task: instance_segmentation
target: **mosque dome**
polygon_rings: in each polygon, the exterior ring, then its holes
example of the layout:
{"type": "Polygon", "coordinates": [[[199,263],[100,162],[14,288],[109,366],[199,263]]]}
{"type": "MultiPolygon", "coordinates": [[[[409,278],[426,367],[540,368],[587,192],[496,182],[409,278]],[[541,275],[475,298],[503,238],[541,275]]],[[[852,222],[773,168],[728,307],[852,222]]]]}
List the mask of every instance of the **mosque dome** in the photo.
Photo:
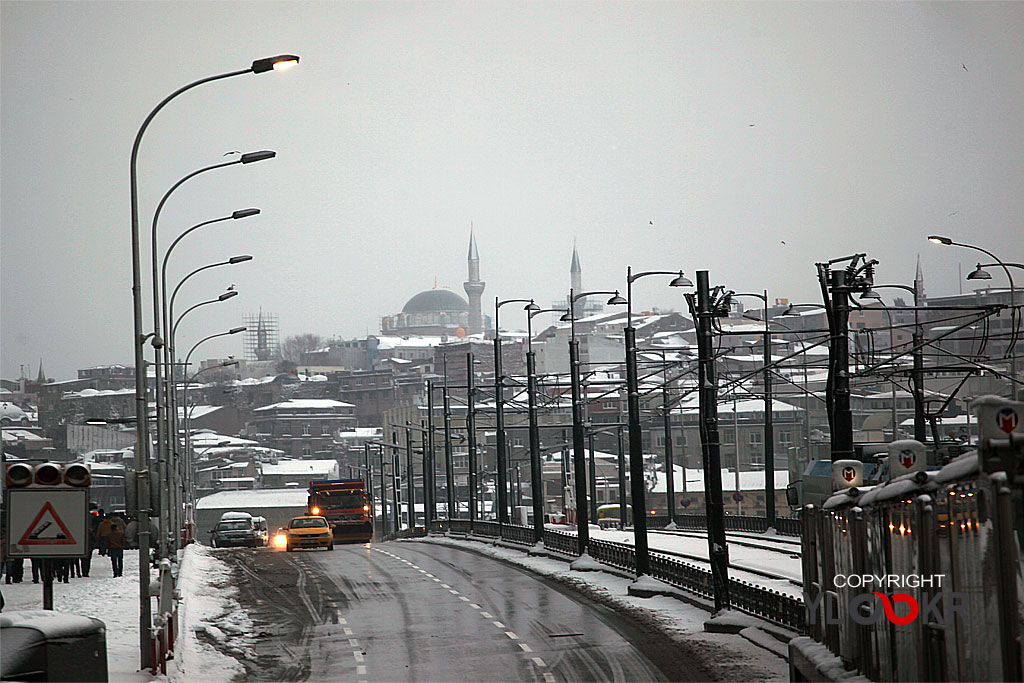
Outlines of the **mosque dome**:
{"type": "Polygon", "coordinates": [[[468,303],[459,295],[449,290],[441,289],[431,289],[419,293],[412,297],[404,306],[402,312],[408,314],[438,312],[465,312],[469,310],[468,303]]]}

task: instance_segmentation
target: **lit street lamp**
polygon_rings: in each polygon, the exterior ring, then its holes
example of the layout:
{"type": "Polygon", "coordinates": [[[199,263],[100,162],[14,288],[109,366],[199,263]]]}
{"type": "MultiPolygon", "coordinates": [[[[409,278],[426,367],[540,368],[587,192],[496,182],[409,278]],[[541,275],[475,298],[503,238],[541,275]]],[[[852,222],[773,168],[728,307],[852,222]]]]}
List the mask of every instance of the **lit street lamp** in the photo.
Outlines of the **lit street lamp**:
{"type": "MultiPolygon", "coordinates": [[[[145,118],[135,137],[130,158],[130,195],[133,325],[133,342],[135,369],[135,391],[136,413],[142,416],[148,414],[144,349],[145,337],[141,288],[141,258],[138,203],[137,160],[143,135],[156,114],[168,103],[179,95],[199,85],[247,73],[261,73],[275,69],[282,69],[299,62],[299,57],[292,55],[279,55],[255,60],[248,69],[227,72],[196,80],[178,89],[163,99],[145,118]]],[[[136,424],[136,471],[140,481],[137,487],[139,507],[139,597],[140,601],[139,634],[140,668],[152,670],[152,615],[150,603],[149,569],[150,535],[148,523],[140,518],[149,515],[149,502],[143,499],[149,464],[149,440],[146,420],[138,420],[136,424]]]]}

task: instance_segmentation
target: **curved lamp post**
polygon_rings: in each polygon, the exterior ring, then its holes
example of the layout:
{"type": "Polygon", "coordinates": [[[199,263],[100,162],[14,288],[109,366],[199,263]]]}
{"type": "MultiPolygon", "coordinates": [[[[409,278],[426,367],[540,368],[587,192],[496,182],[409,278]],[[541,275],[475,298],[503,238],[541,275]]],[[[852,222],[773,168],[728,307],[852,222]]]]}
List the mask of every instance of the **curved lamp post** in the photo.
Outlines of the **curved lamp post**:
{"type": "MultiPolygon", "coordinates": [[[[245,326],[233,327],[229,331],[214,334],[201,339],[194,344],[186,356],[184,363],[184,367],[187,371],[192,353],[202,344],[207,341],[216,338],[236,334],[247,330],[245,326]]],[[[187,467],[187,478],[191,481],[192,476],[191,471],[191,447],[189,429],[189,422],[186,414],[185,426],[185,447],[187,467]]],[[[186,383],[183,390],[183,406],[187,405],[187,398],[188,384],[186,383]]],[[[216,367],[224,367],[233,363],[233,361],[227,361],[226,363],[216,367]]],[[[205,368],[191,376],[193,377],[211,368],[205,368]]],[[[190,499],[193,492],[189,492],[190,499]]]]}
{"type": "MultiPolygon", "coordinates": [[[[639,401],[639,387],[637,365],[636,331],[632,324],[632,284],[635,280],[652,275],[676,275],[668,286],[677,287],[686,287],[694,284],[680,271],[650,271],[634,274],[630,265],[627,269],[627,323],[624,333],[625,340],[628,422],[628,440],[630,481],[633,515],[634,543],[637,578],[650,573],[650,561],[647,537],[645,487],[639,401]]],[[[669,461],[667,475],[670,521],[674,521],[674,477],[673,464],[669,461]]]]}
{"type": "MultiPolygon", "coordinates": [[[[196,80],[178,89],[163,99],[146,117],[140,127],[134,140],[130,160],[130,194],[133,324],[133,342],[135,369],[135,389],[136,415],[148,415],[144,350],[144,330],[141,289],[141,268],[138,205],[137,158],[143,135],[156,114],[175,97],[199,85],[247,73],[261,73],[276,69],[282,69],[298,63],[299,57],[292,55],[279,55],[255,60],[248,69],[228,72],[196,80]]],[[[152,669],[151,635],[152,619],[149,590],[150,535],[148,521],[139,520],[139,594],[140,602],[139,635],[140,669],[152,669]]],[[[144,500],[149,465],[148,461],[149,441],[146,419],[136,422],[136,474],[139,479],[138,492],[138,506],[140,518],[149,514],[149,501],[144,500]]]]}
{"type": "MultiPolygon", "coordinates": [[[[157,280],[157,237],[156,233],[157,219],[163,204],[176,187],[181,184],[182,180],[164,195],[154,217],[152,231],[153,263],[154,337],[159,338],[162,318],[164,332],[169,333],[167,313],[166,286],[166,268],[168,259],[172,251],[185,236],[203,226],[231,219],[237,219],[259,214],[259,209],[252,208],[236,211],[227,216],[202,222],[191,227],[180,234],[167,249],[161,267],[161,280],[157,280]]],[[[168,464],[171,458],[173,433],[169,428],[171,419],[164,413],[170,408],[170,388],[162,377],[162,366],[167,366],[170,361],[168,340],[164,339],[163,348],[155,350],[155,394],[157,425],[157,467],[162,486],[167,484],[168,464]]],[[[163,557],[168,555],[168,541],[174,550],[177,546],[176,538],[169,541],[166,534],[161,535],[160,552],[163,557]]],[[[167,510],[160,510],[161,523],[166,523],[167,510]]]]}
{"type": "MultiPolygon", "coordinates": [[[[929,235],[928,240],[933,243],[951,246],[957,246],[978,251],[987,255],[998,265],[1002,268],[1007,277],[1010,288],[1010,336],[1004,355],[1010,362],[1010,373],[1012,377],[1018,377],[1016,359],[1013,354],[1017,339],[1019,314],[1016,307],[1016,296],[1014,282],[1010,270],[1010,266],[1020,267],[1020,264],[1009,264],[1004,262],[992,252],[975,245],[957,242],[947,237],[936,235],[929,235]]],[[[979,268],[968,276],[969,279],[991,279],[977,272],[981,269],[979,263],[979,268]]],[[[1016,398],[1016,391],[1012,381],[1009,388],[1011,401],[1016,398]]]]}
{"type": "MultiPolygon", "coordinates": [[[[775,503],[774,464],[774,437],[771,366],[771,339],[769,325],[769,311],[767,290],[763,290],[763,294],[753,293],[733,293],[732,296],[749,296],[759,298],[763,303],[765,332],[763,336],[764,394],[764,411],[765,417],[763,438],[765,451],[765,514],[768,528],[774,528],[776,516],[775,503]]],[[[738,458],[739,446],[737,441],[737,474],[739,470],[739,462],[738,458]]]]}
{"type": "Polygon", "coordinates": [[[583,408],[581,397],[579,343],[575,333],[575,305],[577,301],[588,296],[603,295],[612,295],[606,305],[620,305],[628,302],[619,295],[618,290],[610,291],[590,291],[576,294],[570,289],[567,311],[562,319],[570,322],[569,360],[571,377],[573,437],[573,455],[578,553],[581,559],[588,557],[589,533],[589,517],[587,495],[587,477],[585,455],[583,408]]]}
{"type": "MultiPolygon", "coordinates": [[[[184,490],[184,501],[179,501],[179,505],[183,505],[186,511],[184,520],[188,538],[194,537],[194,486],[190,440],[185,450],[186,456],[185,461],[184,476],[179,484],[184,490]]],[[[186,380],[185,389],[187,393],[187,386],[193,382],[202,374],[211,371],[239,365],[239,360],[229,360],[216,365],[201,369],[186,380]]],[[[190,423],[192,411],[196,405],[189,409],[186,402],[183,418],[186,438],[190,435],[190,423]]]]}
{"type": "Polygon", "coordinates": [[[512,299],[501,301],[496,297],[495,302],[494,373],[494,382],[496,417],[496,427],[497,447],[496,451],[497,483],[498,494],[497,498],[498,512],[497,519],[499,526],[509,523],[507,499],[507,489],[506,466],[507,456],[505,438],[504,415],[503,378],[499,317],[500,307],[509,303],[526,303],[538,309],[532,299],[512,299]]]}
{"type": "MultiPolygon", "coordinates": [[[[173,443],[176,450],[178,442],[177,440],[178,430],[177,407],[176,391],[172,380],[168,384],[170,398],[167,412],[171,419],[167,432],[169,443],[173,443]]],[[[192,306],[183,313],[171,327],[169,337],[174,338],[179,322],[191,311],[201,306],[224,301],[238,295],[237,290],[228,290],[214,299],[203,301],[192,306]]],[[[177,458],[181,457],[175,452],[175,471],[180,473],[181,465],[177,458]]],[[[168,375],[172,377],[175,366],[172,362],[168,362],[168,375]]]]}
{"type": "MultiPolygon", "coordinates": [[[[920,324],[919,309],[921,305],[918,289],[914,286],[899,284],[885,284],[883,285],[872,285],[871,289],[861,294],[860,299],[870,299],[881,300],[881,296],[873,290],[881,288],[898,288],[909,292],[913,295],[914,307],[914,330],[912,336],[912,356],[913,368],[912,383],[915,406],[914,424],[915,440],[923,443],[926,441],[924,407],[923,362],[922,348],[923,344],[923,336],[920,324]]],[[[890,332],[890,348],[894,347],[892,319],[888,308],[883,308],[889,320],[890,332]]],[[[893,397],[893,414],[896,415],[895,398],[894,392],[893,397]]],[[[897,426],[894,421],[894,441],[896,437],[897,426]]]]}
{"type": "Polygon", "coordinates": [[[533,525],[535,545],[540,544],[539,550],[543,548],[544,511],[545,499],[543,480],[542,463],[540,457],[540,447],[537,400],[537,386],[535,353],[532,348],[532,320],[534,316],[544,312],[555,312],[563,309],[540,309],[532,299],[524,308],[527,313],[527,376],[528,398],[529,438],[531,473],[532,504],[534,521],[533,525]]]}

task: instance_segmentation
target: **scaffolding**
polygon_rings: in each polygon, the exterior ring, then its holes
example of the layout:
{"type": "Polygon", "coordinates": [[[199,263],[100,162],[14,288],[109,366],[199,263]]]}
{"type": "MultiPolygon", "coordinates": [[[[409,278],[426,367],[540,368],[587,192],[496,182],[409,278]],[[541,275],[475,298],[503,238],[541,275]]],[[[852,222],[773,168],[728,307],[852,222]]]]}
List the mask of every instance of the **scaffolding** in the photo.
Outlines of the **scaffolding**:
{"type": "Polygon", "coordinates": [[[244,351],[245,359],[251,361],[264,361],[273,359],[277,356],[279,349],[279,328],[277,315],[260,310],[258,313],[251,313],[243,315],[243,322],[246,328],[244,340],[244,351]]]}

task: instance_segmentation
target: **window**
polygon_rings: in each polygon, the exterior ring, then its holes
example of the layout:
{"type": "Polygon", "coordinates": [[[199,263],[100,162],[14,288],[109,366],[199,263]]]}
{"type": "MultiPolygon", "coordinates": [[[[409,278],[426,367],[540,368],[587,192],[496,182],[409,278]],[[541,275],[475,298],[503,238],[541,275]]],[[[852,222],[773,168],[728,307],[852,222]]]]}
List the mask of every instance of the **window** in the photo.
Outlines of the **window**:
{"type": "Polygon", "coordinates": [[[513,443],[513,445],[517,447],[521,447],[524,445],[523,438],[521,437],[515,437],[513,443]]]}
{"type": "Polygon", "coordinates": [[[302,436],[310,436],[311,434],[311,429],[309,424],[304,424],[302,428],[302,436]]]}
{"type": "Polygon", "coordinates": [[[787,447],[791,447],[792,443],[792,433],[787,430],[785,431],[780,431],[779,436],[779,442],[781,446],[787,447]]]}
{"type": "Polygon", "coordinates": [[[756,446],[760,446],[762,443],[762,434],[758,432],[751,432],[749,435],[749,443],[752,447],[756,446]]]}
{"type": "Polygon", "coordinates": [[[331,430],[329,425],[322,425],[321,430],[321,436],[325,436],[326,437],[331,435],[331,430]]]}

